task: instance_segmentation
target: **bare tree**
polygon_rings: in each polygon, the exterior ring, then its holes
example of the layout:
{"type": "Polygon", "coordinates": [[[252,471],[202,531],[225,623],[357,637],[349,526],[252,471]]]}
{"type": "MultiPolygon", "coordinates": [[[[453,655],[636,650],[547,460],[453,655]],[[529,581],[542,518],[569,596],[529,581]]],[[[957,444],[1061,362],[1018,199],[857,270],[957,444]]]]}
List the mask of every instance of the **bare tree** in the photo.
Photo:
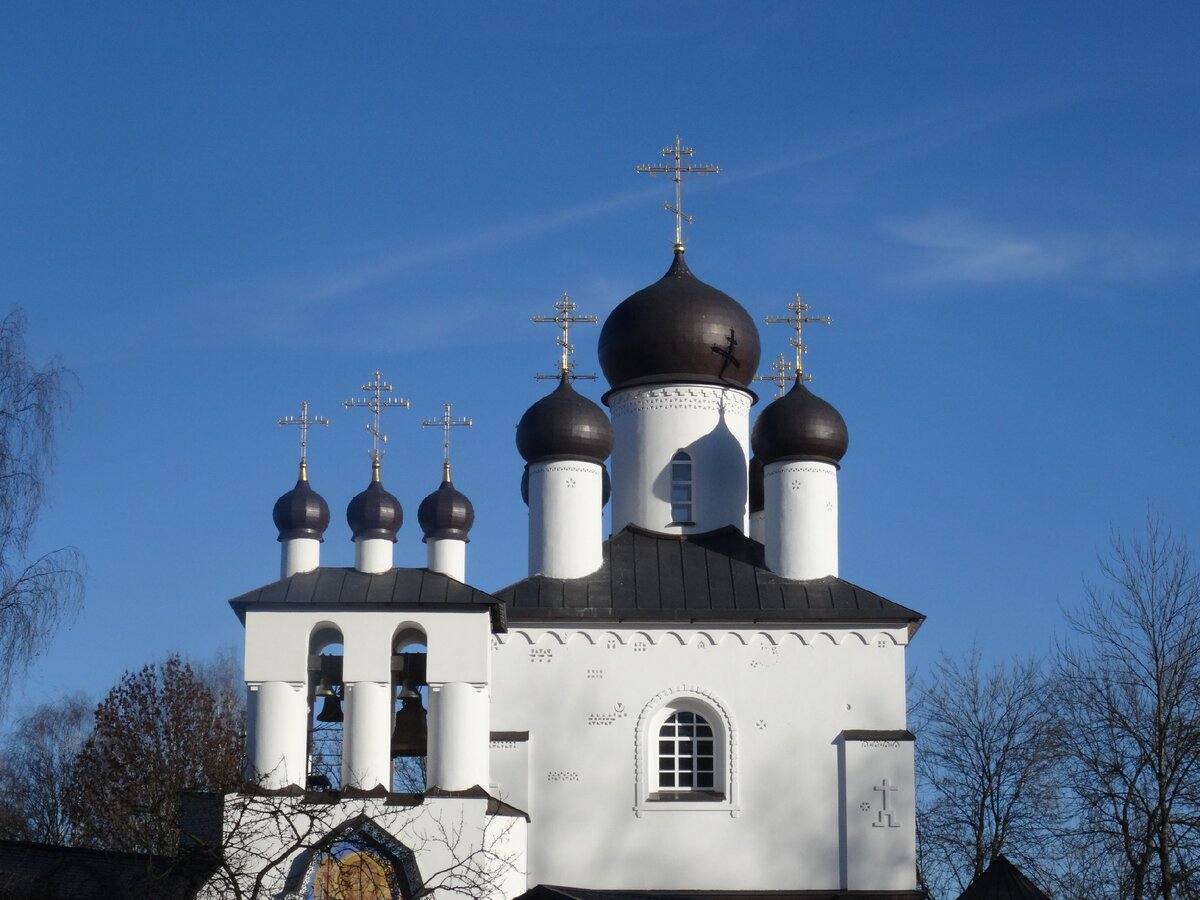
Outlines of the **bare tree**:
{"type": "Polygon", "coordinates": [[[76,695],[37,707],[20,718],[7,736],[0,754],[0,837],[58,845],[70,845],[73,838],[72,822],[67,813],[67,792],[72,781],[76,757],[91,729],[92,705],[84,696],[76,695]]]}
{"type": "MultiPolygon", "coordinates": [[[[56,359],[39,369],[28,358],[24,341],[25,318],[20,311],[10,312],[0,323],[0,683],[9,684],[15,675],[22,674],[44,647],[57,624],[74,616],[82,601],[81,558],[74,548],[66,547],[32,558],[28,554],[33,529],[45,499],[46,477],[53,469],[55,428],[68,397],[63,386],[67,372],[56,359]]],[[[5,692],[0,693],[0,707],[5,701],[5,692]]]]}
{"type": "Polygon", "coordinates": [[[1158,517],[1149,516],[1144,535],[1132,541],[1114,533],[1108,555],[1099,558],[1102,583],[1086,583],[1083,605],[1066,613],[1075,641],[1060,646],[1056,668],[1061,750],[1065,756],[1068,784],[1076,802],[1075,838],[1120,864],[1114,896],[1136,899],[1194,896],[1200,867],[1200,581],[1186,541],[1173,535],[1158,517]]]}
{"type": "Polygon", "coordinates": [[[228,790],[240,783],[243,756],[242,719],[237,708],[215,691],[182,659],[175,655],[162,663],[126,673],[95,710],[95,728],[79,753],[69,793],[68,813],[74,822],[77,842],[81,845],[168,855],[175,853],[179,831],[179,794],[189,790],[228,790]]]}
{"type": "Polygon", "coordinates": [[[919,788],[918,833],[918,866],[922,885],[932,896],[955,897],[1002,853],[1027,872],[1043,876],[1058,806],[1051,742],[1053,720],[1046,703],[1046,680],[1037,661],[1002,662],[984,671],[978,649],[973,647],[964,661],[942,657],[931,678],[918,682],[911,717],[918,735],[917,773],[919,788]]]}

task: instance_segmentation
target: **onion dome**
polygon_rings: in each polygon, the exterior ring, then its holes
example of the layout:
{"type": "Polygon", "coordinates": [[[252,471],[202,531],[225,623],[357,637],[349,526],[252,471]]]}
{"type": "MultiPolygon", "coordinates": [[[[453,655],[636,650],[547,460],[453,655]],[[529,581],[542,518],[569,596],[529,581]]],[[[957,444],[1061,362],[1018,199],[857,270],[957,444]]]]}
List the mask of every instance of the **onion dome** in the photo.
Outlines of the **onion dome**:
{"type": "Polygon", "coordinates": [[[753,319],[735,299],[695,278],[684,261],[683,250],[676,248],[673,264],[661,280],[629,296],[608,315],[601,332],[598,351],[601,367],[612,391],[637,385],[676,382],[728,385],[748,388],[758,367],[760,356],[759,336],[753,319]]]}
{"type": "Polygon", "coordinates": [[[848,449],[848,431],[843,418],[833,406],[810,392],[801,379],[797,379],[788,393],[772,402],[761,412],[754,424],[751,437],[751,444],[754,454],[764,466],[777,461],[793,459],[808,459],[837,464],[848,449]]]}
{"type": "Polygon", "coordinates": [[[748,509],[750,514],[763,511],[765,507],[764,496],[764,466],[757,456],[752,456],[749,461],[748,474],[749,478],[748,495],[748,509]]]}
{"type": "Polygon", "coordinates": [[[373,465],[373,475],[372,480],[366,489],[354,497],[347,506],[347,521],[352,531],[354,540],[367,539],[383,539],[396,542],[396,534],[403,522],[403,511],[397,498],[383,488],[379,475],[379,465],[377,460],[373,465]]]}
{"type": "Polygon", "coordinates": [[[475,516],[472,504],[468,498],[454,487],[452,482],[446,477],[437,489],[422,500],[418,509],[418,522],[422,530],[426,542],[432,539],[452,539],[467,542],[469,539],[467,535],[473,524],[475,516]]]}
{"type": "Polygon", "coordinates": [[[532,405],[523,415],[517,427],[516,439],[518,451],[527,462],[556,458],[585,460],[602,464],[613,449],[613,431],[609,419],[599,406],[576,392],[571,385],[568,375],[564,372],[556,389],[532,405]]]}
{"type": "Polygon", "coordinates": [[[330,522],[330,512],[326,501],[310,487],[305,466],[302,462],[299,478],[294,488],[278,498],[273,509],[273,521],[279,532],[278,541],[307,538],[323,541],[323,535],[330,522]]]}

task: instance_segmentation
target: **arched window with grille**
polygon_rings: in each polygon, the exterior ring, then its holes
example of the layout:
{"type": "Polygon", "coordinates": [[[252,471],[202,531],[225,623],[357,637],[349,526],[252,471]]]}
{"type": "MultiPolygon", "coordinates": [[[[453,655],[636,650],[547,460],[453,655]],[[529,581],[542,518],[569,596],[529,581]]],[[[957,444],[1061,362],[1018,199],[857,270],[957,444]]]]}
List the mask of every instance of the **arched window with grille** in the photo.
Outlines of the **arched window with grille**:
{"type": "Polygon", "coordinates": [[[658,736],[658,792],[714,792],[714,765],[715,755],[714,734],[711,724],[698,712],[680,711],[671,714],[660,726],[658,736]]]}
{"type": "Polygon", "coordinates": [[[642,710],[635,733],[635,755],[639,763],[634,812],[638,815],[676,810],[723,811],[735,816],[739,811],[736,780],[736,742],[733,723],[723,703],[708,690],[692,685],[664,691],[650,700],[642,710]]]}

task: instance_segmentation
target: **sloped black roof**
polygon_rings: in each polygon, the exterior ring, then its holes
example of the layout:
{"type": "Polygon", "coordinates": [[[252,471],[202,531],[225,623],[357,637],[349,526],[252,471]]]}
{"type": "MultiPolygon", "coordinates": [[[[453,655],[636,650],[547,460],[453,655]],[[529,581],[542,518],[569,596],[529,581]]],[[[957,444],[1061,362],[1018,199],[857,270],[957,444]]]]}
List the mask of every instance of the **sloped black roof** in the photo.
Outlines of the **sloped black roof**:
{"type": "Polygon", "coordinates": [[[1003,856],[998,856],[978,878],[959,896],[958,900],[1050,900],[1049,896],[1035,886],[1025,875],[1003,856]]]}
{"type": "Polygon", "coordinates": [[[355,607],[436,608],[489,606],[493,633],[506,631],[505,607],[500,599],[448,576],[422,568],[394,568],[382,574],[366,574],[352,568],[320,567],[312,572],[297,574],[253,590],[231,600],[230,604],[243,622],[246,609],[283,609],[309,605],[355,607]]]}
{"type": "Polygon", "coordinates": [[[925,616],[835,576],[803,581],[783,578],[765,568],[764,547],[731,526],[702,534],[673,536],[628,526],[604,544],[604,564],[593,574],[573,580],[533,576],[494,592],[507,605],[509,618],[524,622],[563,619],[719,621],[834,622],[878,621],[905,622],[913,634],[925,616]]]}

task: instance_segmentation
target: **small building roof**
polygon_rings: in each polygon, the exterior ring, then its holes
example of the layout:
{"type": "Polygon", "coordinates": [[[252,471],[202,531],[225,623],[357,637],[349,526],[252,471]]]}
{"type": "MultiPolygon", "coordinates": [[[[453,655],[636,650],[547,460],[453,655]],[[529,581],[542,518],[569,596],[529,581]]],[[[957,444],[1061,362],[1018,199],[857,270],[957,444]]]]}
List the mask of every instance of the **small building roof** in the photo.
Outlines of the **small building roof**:
{"type": "Polygon", "coordinates": [[[957,900],[1051,900],[1048,896],[1036,886],[1015,866],[1003,856],[998,856],[979,877],[975,879],[957,900]]]}
{"type": "Polygon", "coordinates": [[[567,580],[534,575],[494,592],[505,603],[510,619],[528,622],[565,620],[790,622],[803,623],[829,622],[850,623],[863,621],[906,623],[912,635],[924,619],[924,615],[835,576],[803,581],[784,578],[766,569],[763,546],[731,526],[706,533],[680,536],[657,533],[630,524],[604,544],[602,568],[587,576],[567,580]]]}
{"type": "Polygon", "coordinates": [[[484,606],[490,610],[493,633],[507,630],[504,603],[497,597],[445,575],[422,568],[393,568],[381,574],[363,573],[352,568],[320,567],[310,572],[297,574],[252,590],[229,601],[243,624],[247,609],[293,609],[305,606],[379,608],[468,608],[484,606]]]}

